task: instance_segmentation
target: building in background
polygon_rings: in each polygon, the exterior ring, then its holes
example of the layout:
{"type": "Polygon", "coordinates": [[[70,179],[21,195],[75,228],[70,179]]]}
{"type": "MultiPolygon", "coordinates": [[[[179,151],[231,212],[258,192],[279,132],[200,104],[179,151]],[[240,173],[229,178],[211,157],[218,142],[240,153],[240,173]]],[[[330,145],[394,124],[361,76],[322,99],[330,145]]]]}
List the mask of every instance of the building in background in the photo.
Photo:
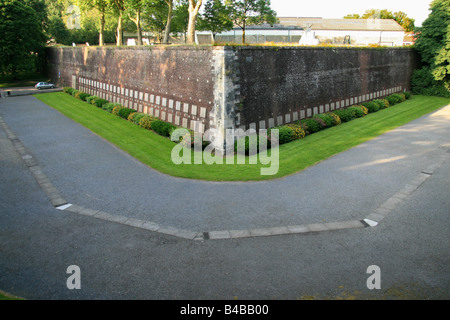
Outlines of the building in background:
{"type": "Polygon", "coordinates": [[[284,26],[296,26],[313,33],[319,44],[332,44],[337,45],[342,44],[360,46],[374,45],[391,46],[404,46],[405,29],[392,19],[332,19],[316,18],[294,17],[279,17],[280,24],[284,26]]]}

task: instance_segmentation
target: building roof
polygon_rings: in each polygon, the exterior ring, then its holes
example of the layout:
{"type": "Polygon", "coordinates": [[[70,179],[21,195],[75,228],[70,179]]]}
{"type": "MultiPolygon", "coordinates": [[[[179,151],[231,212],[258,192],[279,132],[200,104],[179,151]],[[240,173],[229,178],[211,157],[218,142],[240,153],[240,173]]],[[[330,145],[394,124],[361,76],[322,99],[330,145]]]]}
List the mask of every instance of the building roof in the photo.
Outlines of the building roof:
{"type": "Polygon", "coordinates": [[[405,31],[394,19],[332,19],[300,17],[279,17],[280,24],[286,26],[298,26],[306,29],[309,25],[312,30],[338,30],[371,31],[405,31]]]}

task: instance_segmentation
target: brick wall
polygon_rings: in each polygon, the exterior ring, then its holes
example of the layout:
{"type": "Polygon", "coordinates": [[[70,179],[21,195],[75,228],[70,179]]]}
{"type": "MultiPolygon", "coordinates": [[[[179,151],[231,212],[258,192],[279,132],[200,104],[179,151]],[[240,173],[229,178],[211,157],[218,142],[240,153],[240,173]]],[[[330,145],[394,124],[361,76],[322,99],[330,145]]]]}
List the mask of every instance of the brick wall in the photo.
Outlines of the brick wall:
{"type": "Polygon", "coordinates": [[[409,90],[409,80],[416,63],[416,57],[413,49],[401,48],[373,49],[352,48],[276,47],[176,47],[145,46],[141,47],[83,47],[49,48],[47,53],[50,78],[59,85],[72,87],[157,117],[176,125],[202,132],[208,129],[215,129],[216,148],[226,149],[225,129],[248,128],[263,129],[287,123],[316,114],[343,108],[366,101],[386,96],[392,93],[409,90]]]}

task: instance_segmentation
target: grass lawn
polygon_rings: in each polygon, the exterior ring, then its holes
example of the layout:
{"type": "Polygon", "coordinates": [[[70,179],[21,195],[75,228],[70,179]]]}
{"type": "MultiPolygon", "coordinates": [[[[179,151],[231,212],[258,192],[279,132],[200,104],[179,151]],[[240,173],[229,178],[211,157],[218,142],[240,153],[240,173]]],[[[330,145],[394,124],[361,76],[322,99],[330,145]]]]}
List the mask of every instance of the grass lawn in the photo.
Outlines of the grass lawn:
{"type": "Polygon", "coordinates": [[[255,164],[249,164],[248,158],[245,164],[237,164],[236,155],[233,164],[174,164],[171,159],[171,152],[175,144],[168,139],[140,127],[119,117],[81,101],[65,93],[59,92],[35,95],[35,97],[50,106],[104,138],[142,162],[159,171],[174,176],[195,179],[222,181],[241,181],[274,179],[289,175],[300,171],[332,156],[376,137],[384,133],[438,109],[450,103],[450,99],[437,97],[413,96],[404,102],[368,115],[316,133],[290,143],[281,145],[279,149],[279,169],[276,175],[261,175],[260,169],[271,165],[255,164]]]}

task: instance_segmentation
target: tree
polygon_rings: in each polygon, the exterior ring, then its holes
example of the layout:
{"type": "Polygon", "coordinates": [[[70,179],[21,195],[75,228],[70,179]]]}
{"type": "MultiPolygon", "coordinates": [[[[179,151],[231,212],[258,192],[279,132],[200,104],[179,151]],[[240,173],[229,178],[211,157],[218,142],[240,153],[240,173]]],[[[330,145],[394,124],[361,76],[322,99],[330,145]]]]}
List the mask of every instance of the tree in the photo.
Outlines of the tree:
{"type": "Polygon", "coordinates": [[[188,24],[187,39],[188,43],[195,43],[195,33],[197,17],[199,12],[199,10],[202,4],[202,0],[189,0],[189,4],[188,8],[189,16],[188,24]]]}
{"type": "Polygon", "coordinates": [[[167,3],[168,8],[168,12],[167,17],[166,24],[163,41],[165,43],[169,43],[170,34],[172,18],[173,14],[173,0],[165,0],[166,5],[167,3]]]}
{"type": "Polygon", "coordinates": [[[44,47],[47,39],[44,32],[44,26],[41,13],[37,12],[33,7],[33,1],[13,0],[0,0],[0,72],[4,72],[16,78],[18,71],[22,69],[35,70],[39,71],[39,59],[42,59],[44,47]]]}
{"type": "Polygon", "coordinates": [[[78,0],[78,2],[77,2],[81,9],[85,10],[89,10],[94,9],[98,10],[99,14],[100,27],[99,32],[99,38],[98,42],[100,46],[104,46],[104,40],[105,20],[106,14],[110,7],[110,3],[109,0],[78,0]]]}
{"type": "Polygon", "coordinates": [[[276,12],[270,8],[270,0],[227,0],[226,4],[233,8],[231,12],[231,17],[235,24],[239,26],[243,30],[242,39],[242,43],[245,44],[245,32],[246,26],[251,25],[258,25],[264,23],[268,23],[272,24],[277,23],[276,12]]]}
{"type": "Polygon", "coordinates": [[[114,8],[117,14],[118,18],[117,30],[116,45],[118,46],[123,45],[123,16],[126,9],[126,0],[112,0],[114,5],[114,8]]]}
{"type": "Polygon", "coordinates": [[[143,24],[145,24],[145,29],[153,32],[157,35],[158,41],[160,44],[163,40],[163,33],[166,27],[166,21],[168,14],[168,9],[167,5],[164,0],[149,0],[145,5],[143,9],[142,18],[143,24]]]}
{"type": "Polygon", "coordinates": [[[136,30],[138,37],[138,41],[137,45],[139,45],[139,46],[143,44],[142,39],[141,17],[145,4],[145,0],[128,0],[128,16],[130,20],[134,22],[136,26],[136,30]]]}
{"type": "Polygon", "coordinates": [[[173,32],[179,33],[183,33],[184,35],[185,42],[187,41],[187,37],[186,36],[188,28],[189,16],[188,6],[189,6],[188,0],[181,0],[178,4],[174,9],[172,23],[172,28],[173,32]]]}
{"type": "Polygon", "coordinates": [[[423,65],[422,69],[414,71],[412,81],[412,86],[417,89],[417,93],[424,93],[428,90],[435,94],[450,96],[449,90],[450,86],[449,80],[450,70],[450,0],[434,0],[430,5],[431,12],[428,17],[423,23],[422,27],[417,29],[418,33],[415,45],[416,49],[420,55],[423,65]]]}
{"type": "Polygon", "coordinates": [[[365,13],[361,16],[358,14],[351,14],[344,16],[344,19],[369,19],[373,18],[380,19],[392,19],[399,23],[404,29],[408,32],[414,31],[415,26],[414,24],[415,20],[408,17],[407,14],[401,11],[393,13],[385,9],[380,10],[376,9],[370,9],[365,11],[365,13]]]}
{"type": "Polygon", "coordinates": [[[230,17],[231,12],[232,8],[221,1],[223,0],[208,0],[205,4],[204,11],[199,22],[199,29],[211,31],[214,39],[216,34],[223,31],[227,30],[231,30],[233,27],[233,22],[230,17]]]}

